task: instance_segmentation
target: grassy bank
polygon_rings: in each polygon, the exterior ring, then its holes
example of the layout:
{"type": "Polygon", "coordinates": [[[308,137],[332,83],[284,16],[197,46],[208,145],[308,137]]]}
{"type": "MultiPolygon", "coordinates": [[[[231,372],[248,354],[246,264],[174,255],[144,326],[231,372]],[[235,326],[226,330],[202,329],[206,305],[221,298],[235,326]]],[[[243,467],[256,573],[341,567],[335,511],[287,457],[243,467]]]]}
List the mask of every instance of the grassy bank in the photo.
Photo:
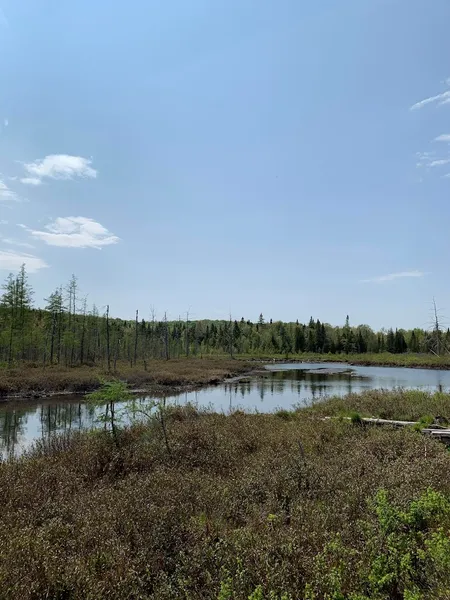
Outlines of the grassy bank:
{"type": "Polygon", "coordinates": [[[322,354],[312,353],[290,354],[284,357],[279,354],[265,354],[239,355],[240,359],[284,362],[288,361],[311,362],[339,362],[357,365],[419,368],[448,370],[450,367],[450,355],[438,356],[431,354],[416,354],[412,353],[398,354],[393,354],[387,353],[343,354],[322,354]]]}
{"type": "Polygon", "coordinates": [[[255,368],[255,362],[287,361],[310,362],[339,362],[353,364],[438,369],[450,369],[450,356],[439,357],[429,354],[380,354],[340,355],[304,353],[285,357],[278,355],[239,355],[234,360],[226,356],[148,361],[146,370],[142,361],[135,367],[130,367],[129,363],[118,363],[116,371],[109,375],[104,367],[79,366],[70,368],[58,366],[44,368],[28,362],[14,368],[0,367],[0,396],[22,395],[35,396],[53,393],[76,392],[81,393],[98,388],[100,380],[114,376],[127,382],[131,387],[148,389],[157,392],[172,391],[178,388],[186,388],[217,383],[228,377],[245,374],[255,368]]]}
{"type": "Polygon", "coordinates": [[[82,393],[96,389],[99,385],[101,379],[109,379],[113,376],[125,381],[133,388],[148,389],[152,391],[170,391],[176,388],[187,388],[209,384],[215,384],[229,377],[235,376],[249,372],[255,366],[245,361],[237,361],[219,357],[200,359],[193,358],[187,359],[174,359],[169,361],[157,360],[149,361],[146,370],[141,362],[137,367],[130,367],[128,363],[118,364],[116,371],[112,374],[108,374],[104,368],[86,366],[69,368],[55,366],[44,368],[27,364],[12,369],[0,368],[0,396],[21,395],[41,395],[51,393],[73,392],[82,393]]]}
{"type": "Polygon", "coordinates": [[[450,404],[450,397],[403,393],[375,395],[350,396],[343,405],[332,399],[319,407],[270,415],[247,415],[239,412],[228,416],[199,412],[188,407],[171,410],[166,416],[167,447],[159,421],[119,432],[119,444],[105,431],[56,440],[49,445],[40,445],[24,459],[1,465],[2,515],[0,522],[0,597],[14,599],[126,599],[297,600],[344,600],[433,599],[450,597],[450,455],[445,446],[413,431],[365,427],[338,420],[325,421],[320,417],[357,409],[369,413],[381,405],[393,418],[422,416],[450,404]]]}
{"type": "Polygon", "coordinates": [[[330,416],[348,416],[356,412],[362,417],[374,417],[384,419],[395,419],[409,421],[417,421],[428,416],[444,424],[450,422],[450,395],[445,393],[431,393],[419,390],[413,390],[395,391],[371,390],[360,394],[351,394],[342,398],[338,397],[331,398],[325,402],[318,402],[311,407],[305,408],[303,412],[313,416],[321,417],[330,416]]]}

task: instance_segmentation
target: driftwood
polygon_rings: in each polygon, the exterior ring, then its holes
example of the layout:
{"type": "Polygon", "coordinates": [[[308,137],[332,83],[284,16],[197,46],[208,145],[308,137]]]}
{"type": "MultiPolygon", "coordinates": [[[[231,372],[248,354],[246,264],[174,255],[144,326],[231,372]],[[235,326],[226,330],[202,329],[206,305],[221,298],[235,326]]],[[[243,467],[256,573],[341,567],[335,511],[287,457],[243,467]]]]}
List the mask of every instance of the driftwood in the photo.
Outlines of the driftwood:
{"type": "MultiPolygon", "coordinates": [[[[406,427],[413,427],[420,424],[420,422],[414,421],[405,421],[384,419],[376,418],[360,417],[359,421],[372,425],[377,425],[381,426],[385,425],[397,428],[406,427]]],[[[441,441],[450,445],[450,428],[445,428],[438,424],[433,424],[427,427],[423,427],[420,432],[433,438],[441,441]]],[[[337,418],[343,418],[346,420],[351,420],[351,417],[325,417],[326,420],[337,418]]]]}

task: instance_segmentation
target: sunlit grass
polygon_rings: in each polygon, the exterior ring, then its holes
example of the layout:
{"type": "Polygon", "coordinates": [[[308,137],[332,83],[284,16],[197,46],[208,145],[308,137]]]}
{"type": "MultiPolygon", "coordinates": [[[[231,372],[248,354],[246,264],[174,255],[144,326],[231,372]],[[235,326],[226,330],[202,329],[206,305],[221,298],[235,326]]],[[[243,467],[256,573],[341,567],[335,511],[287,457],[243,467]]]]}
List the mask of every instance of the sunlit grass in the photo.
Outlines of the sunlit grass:
{"type": "Polygon", "coordinates": [[[450,395],[398,391],[369,393],[330,400],[308,409],[266,415],[237,412],[227,416],[190,407],[169,407],[164,415],[170,448],[157,420],[118,430],[116,439],[106,430],[40,441],[25,457],[1,465],[2,515],[0,522],[0,587],[5,598],[28,600],[40,598],[135,599],[217,598],[308,599],[334,598],[380,600],[396,597],[440,598],[439,592],[449,586],[450,547],[445,542],[449,534],[450,454],[444,445],[414,431],[360,426],[360,415],[370,414],[413,419],[443,411],[450,403],[450,395]],[[354,415],[353,421],[321,418],[345,413],[354,415]],[[403,595],[415,586],[422,596],[403,595]],[[427,492],[428,487],[444,495],[427,492]]]}

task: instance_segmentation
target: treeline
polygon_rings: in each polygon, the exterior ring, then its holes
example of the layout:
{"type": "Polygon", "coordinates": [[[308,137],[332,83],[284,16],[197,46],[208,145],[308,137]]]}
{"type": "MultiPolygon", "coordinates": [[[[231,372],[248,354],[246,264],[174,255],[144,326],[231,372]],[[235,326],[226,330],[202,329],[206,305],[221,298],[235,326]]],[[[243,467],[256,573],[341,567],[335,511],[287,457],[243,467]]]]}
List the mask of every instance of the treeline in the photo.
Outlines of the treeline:
{"type": "Polygon", "coordinates": [[[438,322],[432,331],[392,329],[375,332],[367,325],[351,326],[348,315],[343,326],[332,326],[311,317],[307,323],[296,322],[266,321],[262,313],[256,323],[249,320],[190,320],[189,315],[176,321],[141,318],[137,309],[133,321],[111,318],[108,305],[101,311],[95,306],[88,308],[86,298],[80,298],[77,278],[73,275],[67,285],[59,287],[49,295],[43,308],[34,308],[32,291],[24,265],[17,275],[10,274],[2,287],[0,302],[0,364],[11,366],[21,361],[27,361],[42,365],[58,364],[67,366],[86,365],[99,365],[112,370],[118,361],[128,361],[132,366],[139,363],[147,369],[147,361],[153,358],[169,359],[192,355],[227,354],[262,354],[287,355],[305,352],[324,353],[395,353],[416,352],[442,354],[450,347],[450,330],[442,331],[438,322]]]}

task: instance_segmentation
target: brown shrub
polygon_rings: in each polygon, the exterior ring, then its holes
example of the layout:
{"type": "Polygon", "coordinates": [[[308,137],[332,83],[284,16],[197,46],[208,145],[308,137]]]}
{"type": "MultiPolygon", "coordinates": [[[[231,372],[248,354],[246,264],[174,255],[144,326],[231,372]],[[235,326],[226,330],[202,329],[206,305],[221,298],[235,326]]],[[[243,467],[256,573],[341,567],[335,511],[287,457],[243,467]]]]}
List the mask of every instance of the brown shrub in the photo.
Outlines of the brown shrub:
{"type": "Polygon", "coordinates": [[[169,411],[168,424],[172,453],[168,455],[158,423],[122,430],[119,450],[106,432],[76,435],[39,445],[23,459],[0,465],[0,488],[2,492],[2,518],[0,522],[0,597],[24,600],[42,598],[133,599],[218,598],[221,582],[231,577],[235,598],[247,598],[258,585],[277,594],[289,592],[292,598],[302,598],[308,581],[317,577],[317,556],[336,535],[358,554],[349,558],[344,585],[352,591],[358,569],[370,560],[357,526],[361,518],[369,522],[374,518],[368,502],[382,486],[402,506],[430,486],[448,493],[450,489],[450,457],[445,447],[413,431],[355,427],[346,422],[319,420],[307,411],[293,414],[292,420],[266,415],[196,413],[191,407],[169,411]]]}

